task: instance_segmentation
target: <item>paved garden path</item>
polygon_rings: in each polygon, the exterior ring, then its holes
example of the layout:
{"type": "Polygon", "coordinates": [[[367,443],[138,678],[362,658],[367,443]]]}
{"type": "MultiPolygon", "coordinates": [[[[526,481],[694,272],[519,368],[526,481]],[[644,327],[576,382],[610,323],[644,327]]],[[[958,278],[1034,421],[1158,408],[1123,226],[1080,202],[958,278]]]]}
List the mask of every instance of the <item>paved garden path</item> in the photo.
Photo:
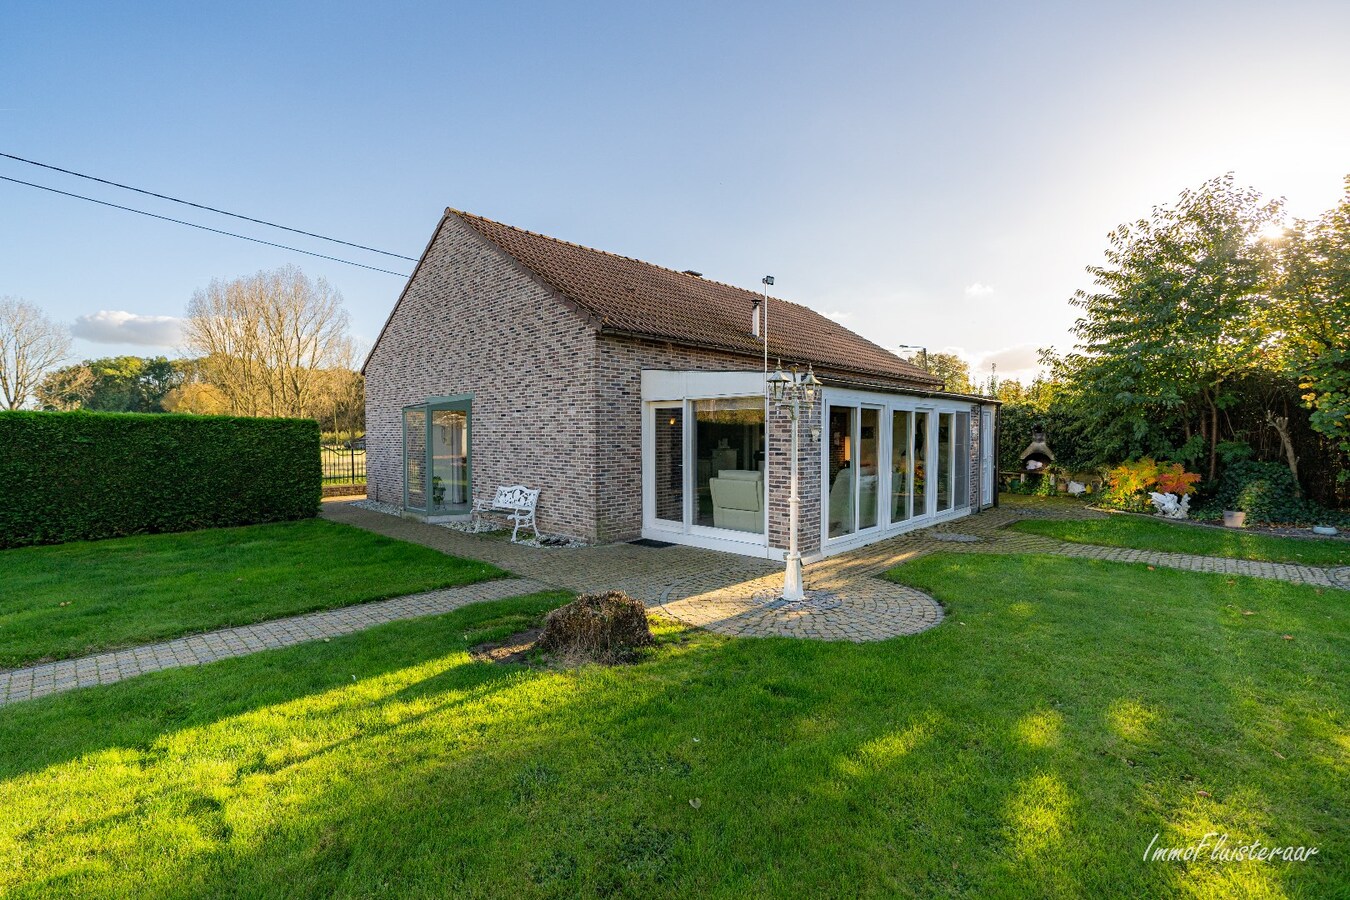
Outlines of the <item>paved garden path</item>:
{"type": "Polygon", "coordinates": [[[807,601],[793,604],[773,600],[782,587],[782,565],[682,546],[654,549],[626,543],[580,549],[553,549],[514,545],[499,537],[485,537],[422,524],[351,505],[328,504],[324,516],[457,555],[486,560],[515,573],[576,591],[620,589],[678,620],[719,633],[740,636],[787,636],[834,640],[867,641],[917,633],[941,622],[942,606],[922,592],[875,577],[904,562],[932,552],[985,553],[1036,553],[1136,563],[1193,571],[1251,576],[1324,587],[1350,589],[1350,571],[1078,544],[1006,529],[1006,525],[1023,518],[1083,519],[1107,516],[1073,502],[1025,504],[1015,501],[980,514],[900,536],[828,558],[806,568],[807,601]]]}
{"type": "Polygon", "coordinates": [[[0,673],[0,705],[35,698],[80,687],[108,684],[141,674],[185,666],[200,665],[227,658],[348,634],[380,624],[449,612],[467,604],[522,595],[546,589],[544,585],[526,579],[509,578],[288,617],[68,660],[58,661],[0,673]]]}
{"type": "Polygon", "coordinates": [[[1027,506],[1015,502],[966,518],[910,533],[822,560],[806,568],[807,600],[796,604],[774,600],[782,585],[782,565],[683,545],[655,548],[622,543],[577,549],[527,547],[496,536],[472,535],[406,520],[346,503],[326,503],[323,517],[455,555],[487,561],[521,576],[216,631],[155,644],[0,673],[0,705],[94,684],[106,684],[143,673],[211,661],[349,633],[387,622],[447,612],[470,603],[526,594],[554,586],[577,591],[620,589],[679,621],[721,634],[752,637],[783,636],[829,640],[872,641],[921,632],[942,621],[942,606],[923,592],[875,577],[891,568],[928,553],[1035,553],[1146,564],[1192,571],[1257,577],[1350,591],[1350,567],[1335,569],[1067,543],[1048,537],[1008,530],[1005,526],[1022,518],[1093,518],[1105,515],[1072,503],[1027,506]]]}

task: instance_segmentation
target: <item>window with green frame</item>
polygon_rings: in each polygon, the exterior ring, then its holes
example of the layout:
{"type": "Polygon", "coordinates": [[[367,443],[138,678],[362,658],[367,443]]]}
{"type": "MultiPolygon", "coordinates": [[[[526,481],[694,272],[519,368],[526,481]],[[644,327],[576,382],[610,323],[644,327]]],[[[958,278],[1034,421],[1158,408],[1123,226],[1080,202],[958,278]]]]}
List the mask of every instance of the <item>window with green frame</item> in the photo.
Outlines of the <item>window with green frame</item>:
{"type": "Polygon", "coordinates": [[[435,398],[403,409],[404,508],[430,515],[451,515],[467,513],[472,505],[471,444],[471,394],[435,398]]]}

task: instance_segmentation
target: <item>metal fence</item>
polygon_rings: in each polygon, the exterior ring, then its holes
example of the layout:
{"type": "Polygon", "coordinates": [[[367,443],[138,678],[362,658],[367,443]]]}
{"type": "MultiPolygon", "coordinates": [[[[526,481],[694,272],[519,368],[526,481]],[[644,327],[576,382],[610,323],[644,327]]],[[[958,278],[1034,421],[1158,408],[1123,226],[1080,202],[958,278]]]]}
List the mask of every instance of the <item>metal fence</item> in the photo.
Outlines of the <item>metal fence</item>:
{"type": "Polygon", "coordinates": [[[357,484],[366,482],[366,451],[362,448],[358,449],[343,445],[322,445],[321,450],[321,458],[324,484],[357,484]]]}

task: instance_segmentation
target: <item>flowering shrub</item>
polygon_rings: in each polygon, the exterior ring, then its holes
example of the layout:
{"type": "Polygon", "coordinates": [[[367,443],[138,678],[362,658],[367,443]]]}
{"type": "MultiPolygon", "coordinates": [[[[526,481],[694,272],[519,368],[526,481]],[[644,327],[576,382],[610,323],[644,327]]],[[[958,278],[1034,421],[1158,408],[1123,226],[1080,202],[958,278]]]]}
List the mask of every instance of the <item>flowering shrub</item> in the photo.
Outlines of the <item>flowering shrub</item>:
{"type": "Polygon", "coordinates": [[[1155,484],[1159,473],[1158,464],[1151,458],[1145,457],[1139,460],[1124,463],[1109,472],[1107,478],[1112,492],[1124,495],[1131,495],[1142,492],[1155,484]]]}
{"type": "Polygon", "coordinates": [[[1162,493],[1172,493],[1180,497],[1193,493],[1202,476],[1195,473],[1186,472],[1180,463],[1159,465],[1153,458],[1146,457],[1139,460],[1124,463],[1111,470],[1106,477],[1108,487],[1101,494],[1097,504],[1107,507],[1131,511],[1145,511],[1150,510],[1148,492],[1154,489],[1162,493]]]}
{"type": "Polygon", "coordinates": [[[1180,497],[1189,495],[1195,492],[1197,483],[1201,480],[1201,476],[1196,473],[1185,472],[1183,466],[1179,463],[1174,463],[1160,468],[1156,481],[1158,491],[1164,493],[1171,493],[1180,497]]]}

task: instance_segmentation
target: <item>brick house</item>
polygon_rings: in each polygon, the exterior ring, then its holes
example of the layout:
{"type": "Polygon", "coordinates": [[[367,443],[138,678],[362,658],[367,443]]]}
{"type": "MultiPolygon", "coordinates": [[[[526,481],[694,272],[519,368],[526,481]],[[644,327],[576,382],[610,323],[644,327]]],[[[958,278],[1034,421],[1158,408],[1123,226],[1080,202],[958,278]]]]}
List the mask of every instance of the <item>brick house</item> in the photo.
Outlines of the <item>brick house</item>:
{"type": "MultiPolygon", "coordinates": [[[[474,497],[490,496],[497,486],[519,484],[541,489],[537,518],[542,531],[605,543],[644,537],[770,558],[783,558],[788,523],[789,418],[765,402],[760,294],[447,209],[362,368],[366,378],[368,493],[373,500],[398,504],[407,515],[437,521],[466,515],[474,497]]],[[[828,554],[992,505],[994,401],[944,392],[930,374],[804,306],[770,297],[767,323],[770,365],[812,367],[824,385],[823,400],[802,425],[800,544],[807,558],[828,554]]]]}

